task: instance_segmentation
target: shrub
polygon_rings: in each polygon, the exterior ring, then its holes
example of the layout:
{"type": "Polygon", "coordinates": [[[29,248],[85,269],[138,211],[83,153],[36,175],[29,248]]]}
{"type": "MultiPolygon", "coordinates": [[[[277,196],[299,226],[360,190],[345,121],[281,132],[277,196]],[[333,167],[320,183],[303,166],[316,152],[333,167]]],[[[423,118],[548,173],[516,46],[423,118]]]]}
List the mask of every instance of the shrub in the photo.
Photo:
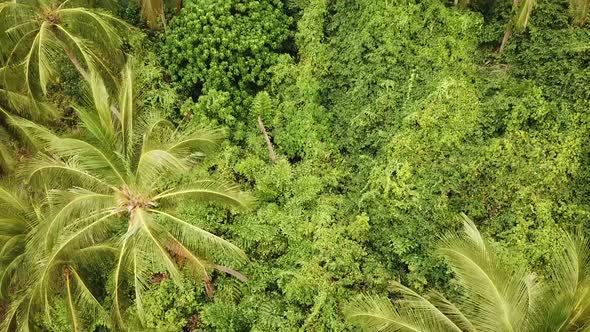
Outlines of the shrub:
{"type": "Polygon", "coordinates": [[[206,93],[212,89],[230,92],[235,104],[240,106],[249,104],[252,95],[258,91],[269,82],[268,68],[276,62],[278,55],[289,36],[289,27],[290,19],[283,13],[281,1],[275,0],[248,1],[244,0],[194,0],[186,2],[180,14],[170,22],[170,27],[164,38],[164,60],[174,80],[180,83],[183,89],[196,99],[201,93],[206,93]]]}

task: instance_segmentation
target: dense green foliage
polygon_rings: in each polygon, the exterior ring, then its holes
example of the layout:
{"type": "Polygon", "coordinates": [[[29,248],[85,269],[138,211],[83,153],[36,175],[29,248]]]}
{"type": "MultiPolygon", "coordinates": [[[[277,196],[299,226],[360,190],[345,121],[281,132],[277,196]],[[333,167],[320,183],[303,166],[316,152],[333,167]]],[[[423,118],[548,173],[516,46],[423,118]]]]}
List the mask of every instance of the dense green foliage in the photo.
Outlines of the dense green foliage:
{"type": "MultiPolygon", "coordinates": [[[[590,211],[590,84],[590,29],[584,25],[589,9],[587,0],[487,1],[404,0],[382,1],[317,0],[184,0],[180,12],[175,1],[123,1],[119,8],[109,1],[65,1],[80,16],[94,14],[116,23],[88,36],[88,27],[78,23],[65,26],[90,48],[74,48],[55,31],[61,19],[43,14],[23,31],[38,36],[45,30],[47,44],[28,40],[19,47],[19,61],[0,58],[4,77],[18,75],[22,59],[35,65],[31,89],[6,79],[0,81],[0,164],[7,190],[0,198],[0,221],[0,280],[9,317],[31,280],[52,254],[57,258],[38,287],[52,294],[50,303],[35,299],[29,311],[18,311],[19,328],[46,331],[71,331],[75,323],[92,331],[117,330],[122,320],[130,330],[181,331],[352,331],[358,328],[344,319],[343,308],[360,294],[394,295],[391,281],[408,286],[406,294],[439,291],[454,303],[461,298],[459,273],[435,250],[441,234],[460,228],[458,213],[469,215],[503,266],[502,273],[533,270],[541,281],[553,274],[551,262],[557,262],[569,246],[562,229],[579,228],[584,234],[590,211]],[[205,177],[223,184],[216,188],[238,193],[225,183],[236,183],[258,200],[248,213],[199,203],[193,198],[150,204],[176,187],[198,186],[205,177]],[[201,242],[185,230],[202,229],[249,258],[235,261],[226,255],[207,255],[206,278],[190,269],[174,238],[202,257],[201,242]],[[91,228],[71,245],[60,246],[94,219],[80,219],[108,206],[82,204],[64,220],[59,212],[81,191],[106,195],[116,214],[106,227],[91,228]],[[166,154],[166,148],[206,128],[220,128],[211,132],[218,148],[194,154],[195,145],[166,154]],[[30,171],[41,164],[77,167],[101,180],[105,186],[61,174],[29,178],[30,171]],[[152,216],[136,224],[134,209],[149,207],[186,221],[184,232],[174,227],[174,220],[152,216]],[[115,253],[108,260],[84,258],[90,243],[115,253]],[[148,121],[168,123],[151,139],[148,121]],[[149,167],[139,172],[140,155],[148,155],[149,167]],[[7,266],[18,259],[27,263],[17,271],[7,266]],[[119,74],[125,59],[134,70],[119,74]],[[116,15],[139,27],[130,30],[116,15]],[[116,263],[126,268],[116,280],[116,263]],[[80,289],[80,280],[88,280],[88,292],[80,289]],[[130,267],[144,258],[141,271],[130,267]],[[105,47],[105,36],[117,36],[105,47]],[[114,68],[99,68],[100,60],[114,68]],[[497,50],[509,32],[502,51],[497,50]],[[85,300],[97,299],[90,307],[85,300]]],[[[18,13],[0,10],[10,21],[0,21],[0,54],[10,54],[15,42],[9,29],[18,13]]],[[[22,0],[15,3],[52,8],[44,13],[59,13],[61,1],[22,0]]],[[[0,8],[12,7],[13,1],[0,1],[0,8]]]]}
{"type": "Polygon", "coordinates": [[[180,15],[173,19],[165,36],[163,60],[171,72],[173,79],[179,82],[186,92],[194,96],[214,90],[229,91],[233,104],[239,106],[248,105],[249,96],[268,84],[269,78],[268,68],[277,61],[277,53],[283,46],[289,35],[288,25],[289,19],[282,11],[281,2],[274,0],[251,1],[233,0],[217,1],[203,0],[185,1],[180,15]]]}

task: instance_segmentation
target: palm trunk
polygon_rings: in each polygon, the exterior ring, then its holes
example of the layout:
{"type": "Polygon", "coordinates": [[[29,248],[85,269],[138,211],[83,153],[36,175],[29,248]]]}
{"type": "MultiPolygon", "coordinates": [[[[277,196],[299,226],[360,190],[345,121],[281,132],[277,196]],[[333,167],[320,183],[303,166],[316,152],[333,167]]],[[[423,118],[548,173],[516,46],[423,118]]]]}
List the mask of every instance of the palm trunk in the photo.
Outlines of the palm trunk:
{"type": "Polygon", "coordinates": [[[510,37],[512,33],[512,28],[510,25],[506,30],[503,37],[498,51],[500,54],[503,53],[503,52],[508,40],[510,37]]]}

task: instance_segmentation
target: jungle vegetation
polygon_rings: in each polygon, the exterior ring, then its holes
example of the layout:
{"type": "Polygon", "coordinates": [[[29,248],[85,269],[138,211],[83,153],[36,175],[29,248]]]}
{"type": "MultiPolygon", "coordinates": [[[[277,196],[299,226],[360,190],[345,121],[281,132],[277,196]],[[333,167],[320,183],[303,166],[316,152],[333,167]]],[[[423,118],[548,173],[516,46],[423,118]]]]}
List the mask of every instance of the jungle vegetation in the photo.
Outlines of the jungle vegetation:
{"type": "Polygon", "coordinates": [[[586,0],[146,0],[0,0],[0,331],[590,331],[590,67],[590,1],[586,0]]]}

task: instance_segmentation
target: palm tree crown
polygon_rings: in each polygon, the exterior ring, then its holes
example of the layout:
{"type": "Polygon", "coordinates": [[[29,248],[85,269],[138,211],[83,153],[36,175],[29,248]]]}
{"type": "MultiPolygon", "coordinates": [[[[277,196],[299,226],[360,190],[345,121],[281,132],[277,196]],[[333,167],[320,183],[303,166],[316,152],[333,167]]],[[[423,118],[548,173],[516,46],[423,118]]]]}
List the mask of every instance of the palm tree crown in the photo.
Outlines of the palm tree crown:
{"type": "Polygon", "coordinates": [[[451,302],[438,292],[432,292],[425,297],[398,283],[393,283],[392,288],[401,296],[393,303],[382,297],[365,296],[352,301],[347,307],[345,312],[350,321],[369,331],[467,331],[471,332],[524,331],[587,331],[590,326],[590,296],[588,291],[590,286],[590,243],[583,237],[564,234],[564,250],[551,264],[552,275],[542,281],[524,269],[510,269],[498,259],[492,244],[481,236],[473,222],[464,216],[464,232],[447,235],[440,244],[439,253],[446,258],[455,275],[460,294],[456,301],[451,302]]]}
{"type": "Polygon", "coordinates": [[[73,325],[79,320],[76,307],[88,307],[88,303],[98,303],[79,272],[84,264],[93,265],[78,256],[96,252],[92,262],[106,255],[115,255],[111,277],[112,319],[119,328],[124,325],[123,312],[128,303],[128,292],[133,291],[138,316],[143,317],[142,297],[154,273],[163,272],[173,280],[178,280],[181,269],[205,281],[206,291],[211,292],[210,270],[215,268],[244,280],[244,276],[229,268],[212,263],[220,254],[246,260],[245,254],[234,245],[166,211],[182,198],[244,208],[253,205],[253,198],[235,187],[208,179],[201,179],[180,187],[170,180],[172,174],[185,173],[195,161],[216,148],[224,137],[221,130],[204,127],[180,130],[156,113],[135,114],[132,73],[128,65],[123,72],[119,95],[115,98],[110,97],[105,86],[97,75],[91,75],[88,101],[88,105],[75,107],[83,129],[82,138],[57,136],[43,127],[28,123],[27,131],[46,143],[47,154],[41,154],[23,170],[33,184],[40,182],[44,187],[59,188],[48,191],[48,202],[51,207],[49,216],[40,226],[34,237],[37,248],[41,245],[43,257],[34,275],[34,286],[28,287],[31,291],[23,296],[43,309],[48,306],[45,302],[55,288],[55,277],[59,276],[70,305],[73,325]],[[79,296],[73,295],[75,285],[84,292],[79,296]]]}
{"type": "Polygon", "coordinates": [[[121,51],[122,39],[119,33],[120,28],[127,26],[123,21],[102,10],[83,7],[89,5],[89,1],[79,0],[16,0],[0,2],[0,62],[6,67],[3,71],[4,80],[23,82],[18,89],[35,98],[47,93],[47,84],[59,73],[58,66],[61,58],[66,56],[84,77],[91,70],[97,70],[104,74],[116,74],[123,66],[123,55],[121,51]]]}

